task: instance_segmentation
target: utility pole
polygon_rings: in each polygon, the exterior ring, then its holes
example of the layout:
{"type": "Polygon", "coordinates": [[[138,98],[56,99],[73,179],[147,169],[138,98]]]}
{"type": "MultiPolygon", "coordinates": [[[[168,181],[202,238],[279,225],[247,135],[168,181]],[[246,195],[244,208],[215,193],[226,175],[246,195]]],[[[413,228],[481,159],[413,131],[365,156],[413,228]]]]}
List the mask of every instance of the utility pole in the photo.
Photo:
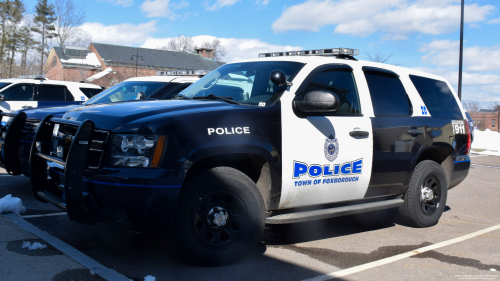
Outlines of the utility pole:
{"type": "Polygon", "coordinates": [[[142,63],[143,61],[144,63],[143,56],[139,56],[138,53],[139,49],[137,49],[137,53],[136,55],[132,55],[131,60],[135,60],[136,62],[136,78],[138,75],[138,67],[139,57],[142,63]]]}
{"type": "Polygon", "coordinates": [[[458,94],[459,100],[461,100],[462,94],[462,79],[463,59],[463,44],[464,14],[464,0],[462,0],[461,3],[461,19],[460,38],[460,45],[459,64],[459,71],[458,90],[458,94]]]}

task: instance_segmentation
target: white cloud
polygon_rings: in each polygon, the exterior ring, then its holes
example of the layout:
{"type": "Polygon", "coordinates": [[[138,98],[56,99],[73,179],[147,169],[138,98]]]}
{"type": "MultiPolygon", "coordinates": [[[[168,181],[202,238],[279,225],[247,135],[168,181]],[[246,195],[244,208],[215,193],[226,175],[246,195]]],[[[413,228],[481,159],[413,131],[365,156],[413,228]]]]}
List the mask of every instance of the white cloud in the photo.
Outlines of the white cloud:
{"type": "Polygon", "coordinates": [[[500,23],[500,18],[496,18],[498,19],[494,19],[487,22],[490,24],[496,24],[500,23]]]}
{"type": "MultiPolygon", "coordinates": [[[[206,3],[205,1],[205,6],[207,10],[212,11],[218,10],[223,7],[226,6],[231,6],[240,1],[238,0],[217,0],[214,4],[210,6],[207,1],[206,3]]],[[[263,0],[265,1],[267,0],[263,0]]]]}
{"type": "Polygon", "coordinates": [[[265,6],[269,4],[270,0],[257,0],[256,3],[257,4],[263,5],[265,6]]]}
{"type": "MultiPolygon", "coordinates": [[[[222,46],[227,50],[227,54],[224,60],[227,62],[231,62],[240,60],[257,58],[259,53],[266,52],[270,52],[294,50],[299,50],[303,48],[299,46],[289,46],[275,45],[255,39],[235,38],[218,38],[221,42],[222,46]]],[[[153,48],[159,48],[166,45],[171,38],[150,38],[140,47],[153,48]]],[[[211,41],[217,37],[207,35],[193,36],[194,43],[199,45],[206,41],[211,41]]]]}
{"type": "Polygon", "coordinates": [[[128,45],[141,44],[156,31],[156,21],[153,20],[148,22],[135,25],[134,24],[126,23],[115,25],[105,25],[96,22],[92,23],[85,23],[79,27],[92,34],[92,42],[107,43],[121,45],[128,45]]]}
{"type": "MultiPolygon", "coordinates": [[[[458,29],[460,17],[460,1],[454,0],[380,0],[376,1],[370,0],[310,0],[303,3],[286,8],[280,17],[273,23],[272,28],[276,33],[292,30],[301,30],[311,32],[317,32],[320,28],[330,25],[336,25],[334,33],[358,36],[367,36],[377,32],[383,32],[383,39],[396,40],[406,39],[411,33],[419,33],[436,35],[451,32],[458,29]]],[[[466,22],[472,24],[484,21],[487,15],[491,13],[495,6],[488,5],[481,6],[477,4],[466,5],[466,22]]]]}
{"type": "Polygon", "coordinates": [[[125,6],[123,7],[128,7],[132,5],[133,5],[133,0],[99,0],[100,2],[103,1],[115,4],[116,5],[125,6]]]}
{"type": "MultiPolygon", "coordinates": [[[[481,47],[477,46],[464,48],[464,66],[467,71],[479,72],[490,71],[500,71],[500,45],[489,47],[481,47]]],[[[459,50],[459,41],[443,40],[435,40],[421,47],[420,51],[427,53],[421,58],[423,63],[436,65],[440,67],[447,66],[458,66],[459,50]]]]}
{"type": "Polygon", "coordinates": [[[141,11],[146,14],[146,17],[167,17],[172,20],[178,19],[182,15],[177,15],[171,10],[175,9],[179,9],[188,7],[189,3],[183,0],[177,3],[172,2],[169,0],[145,0],[141,6],[141,11]]]}

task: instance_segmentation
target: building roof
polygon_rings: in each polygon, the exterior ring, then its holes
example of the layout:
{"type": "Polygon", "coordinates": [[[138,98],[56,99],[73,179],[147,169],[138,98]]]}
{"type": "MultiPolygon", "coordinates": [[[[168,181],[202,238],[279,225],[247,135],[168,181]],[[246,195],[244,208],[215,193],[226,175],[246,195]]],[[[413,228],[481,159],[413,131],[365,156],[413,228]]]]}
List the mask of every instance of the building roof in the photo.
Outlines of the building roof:
{"type": "MultiPolygon", "coordinates": [[[[100,69],[101,65],[94,53],[90,52],[90,50],[84,48],[71,46],[66,46],[62,47],[53,47],[53,49],[60,61],[63,66],[67,66],[72,67],[77,66],[94,69],[100,69]],[[70,49],[75,50],[81,55],[78,56],[69,56],[64,53],[66,48],[70,49]]],[[[46,63],[46,65],[50,63],[51,58],[50,56],[46,63]]]]}
{"type": "Polygon", "coordinates": [[[165,68],[189,70],[213,70],[224,64],[223,62],[219,62],[203,58],[200,55],[177,52],[163,50],[142,48],[96,43],[92,43],[95,49],[107,65],[112,66],[118,64],[135,64],[135,59],[131,61],[131,57],[137,55],[137,51],[139,51],[138,56],[144,58],[142,62],[139,58],[139,66],[149,66],[161,68],[165,68]]]}

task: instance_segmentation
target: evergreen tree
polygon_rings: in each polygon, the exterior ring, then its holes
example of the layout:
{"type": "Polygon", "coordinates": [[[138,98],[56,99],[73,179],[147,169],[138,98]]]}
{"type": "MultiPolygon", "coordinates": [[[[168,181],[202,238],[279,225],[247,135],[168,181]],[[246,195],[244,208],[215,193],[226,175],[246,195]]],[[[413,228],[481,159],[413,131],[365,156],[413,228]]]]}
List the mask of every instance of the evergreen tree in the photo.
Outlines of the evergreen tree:
{"type": "Polygon", "coordinates": [[[23,14],[26,10],[24,3],[20,0],[13,0],[12,3],[12,9],[11,20],[10,24],[9,37],[7,42],[7,46],[9,47],[11,57],[10,58],[8,77],[12,77],[13,69],[15,63],[14,59],[16,51],[20,48],[21,44],[19,37],[20,37],[20,33],[19,26],[23,18],[23,14]]]}
{"type": "Polygon", "coordinates": [[[41,43],[37,41],[35,41],[32,37],[32,35],[31,26],[27,25],[29,26],[24,26],[20,29],[19,34],[19,51],[21,54],[21,63],[20,65],[23,73],[21,74],[26,74],[27,64],[28,52],[36,45],[41,43]]]}
{"type": "Polygon", "coordinates": [[[11,1],[7,0],[8,1],[0,1],[0,26],[1,30],[0,37],[0,73],[3,73],[4,69],[5,46],[5,44],[7,40],[7,33],[8,27],[7,29],[8,24],[11,19],[12,9],[12,5],[11,1]]]}
{"type": "Polygon", "coordinates": [[[47,45],[47,41],[57,36],[55,32],[55,28],[54,23],[57,19],[55,16],[54,4],[48,4],[46,0],[39,0],[35,8],[36,10],[34,20],[35,27],[32,27],[32,31],[38,33],[41,37],[41,41],[36,48],[39,53],[41,57],[40,74],[43,74],[44,64],[44,60],[46,52],[47,45]]]}

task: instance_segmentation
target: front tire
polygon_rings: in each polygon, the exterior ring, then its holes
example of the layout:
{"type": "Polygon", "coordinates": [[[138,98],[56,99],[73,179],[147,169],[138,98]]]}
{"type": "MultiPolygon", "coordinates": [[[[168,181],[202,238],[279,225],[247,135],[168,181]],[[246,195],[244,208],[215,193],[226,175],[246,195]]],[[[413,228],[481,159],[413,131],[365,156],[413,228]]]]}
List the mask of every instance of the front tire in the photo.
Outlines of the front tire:
{"type": "Polygon", "coordinates": [[[410,225],[417,227],[429,227],[437,224],[445,208],[447,197],[447,190],[448,184],[446,176],[441,166],[436,162],[428,160],[424,160],[416,166],[409,186],[404,198],[404,204],[398,208],[400,214],[410,225]]]}
{"type": "Polygon", "coordinates": [[[175,233],[181,253],[202,263],[212,265],[223,265],[233,263],[244,257],[258,241],[263,231],[265,218],[263,200],[254,182],[247,176],[238,170],[228,167],[216,167],[202,173],[191,181],[187,183],[178,203],[175,225],[175,233]]]}

